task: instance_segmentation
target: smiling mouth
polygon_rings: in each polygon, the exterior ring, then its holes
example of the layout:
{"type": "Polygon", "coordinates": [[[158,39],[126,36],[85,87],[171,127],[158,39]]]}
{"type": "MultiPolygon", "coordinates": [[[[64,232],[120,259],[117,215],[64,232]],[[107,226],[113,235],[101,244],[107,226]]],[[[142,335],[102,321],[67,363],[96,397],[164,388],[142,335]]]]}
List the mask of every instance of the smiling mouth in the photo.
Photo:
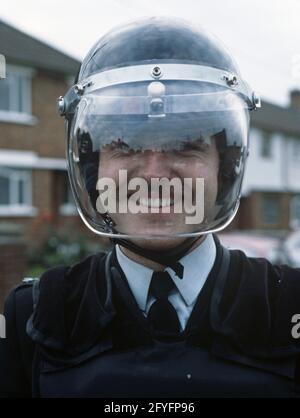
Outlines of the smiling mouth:
{"type": "Polygon", "coordinates": [[[153,198],[140,198],[139,202],[140,206],[143,206],[149,208],[159,208],[170,207],[174,206],[174,201],[173,199],[153,198]]]}

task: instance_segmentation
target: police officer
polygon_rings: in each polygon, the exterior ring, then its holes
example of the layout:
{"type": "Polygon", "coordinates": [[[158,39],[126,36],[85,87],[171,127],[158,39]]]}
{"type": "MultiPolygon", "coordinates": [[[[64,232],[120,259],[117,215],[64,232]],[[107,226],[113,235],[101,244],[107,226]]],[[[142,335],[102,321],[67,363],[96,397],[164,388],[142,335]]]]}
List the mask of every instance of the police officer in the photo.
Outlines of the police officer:
{"type": "Polygon", "coordinates": [[[294,318],[300,311],[300,271],[286,266],[277,267],[262,259],[249,258],[240,251],[229,251],[221,245],[215,234],[231,222],[237,211],[248,150],[249,112],[260,106],[259,98],[242,78],[236,65],[222,45],[206,32],[177,19],[149,18],[117,28],[99,40],[83,61],[75,84],[59,102],[59,111],[66,118],[68,168],[73,194],[82,220],[94,233],[110,238],[114,245],[111,252],[95,254],[72,266],[59,267],[46,271],[39,280],[24,284],[12,291],[6,303],[7,339],[1,341],[0,372],[0,391],[3,396],[64,397],[259,397],[293,397],[299,395],[299,369],[300,347],[296,334],[292,332],[294,318]]]}

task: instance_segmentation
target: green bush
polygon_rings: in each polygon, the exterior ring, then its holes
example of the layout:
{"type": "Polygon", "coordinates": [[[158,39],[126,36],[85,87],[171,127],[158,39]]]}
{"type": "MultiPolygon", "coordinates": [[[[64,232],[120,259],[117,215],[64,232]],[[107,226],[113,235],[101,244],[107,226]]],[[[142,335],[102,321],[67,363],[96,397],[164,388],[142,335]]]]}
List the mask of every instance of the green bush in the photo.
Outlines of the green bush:
{"type": "Polygon", "coordinates": [[[97,252],[104,251],[106,247],[101,242],[99,237],[99,244],[88,240],[82,235],[70,230],[67,230],[58,232],[50,229],[47,237],[43,243],[33,247],[28,254],[28,269],[27,276],[32,277],[38,277],[47,269],[60,265],[71,265],[83,259],[89,255],[97,252]]]}

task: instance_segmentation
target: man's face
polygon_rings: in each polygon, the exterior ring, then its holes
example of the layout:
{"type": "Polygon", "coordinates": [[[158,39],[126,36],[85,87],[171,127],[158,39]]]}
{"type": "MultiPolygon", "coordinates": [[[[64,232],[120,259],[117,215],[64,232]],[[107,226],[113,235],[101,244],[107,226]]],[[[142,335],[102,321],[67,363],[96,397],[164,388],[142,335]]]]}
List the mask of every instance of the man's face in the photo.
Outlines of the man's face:
{"type": "Polygon", "coordinates": [[[154,238],[150,240],[139,239],[134,242],[147,248],[158,249],[167,247],[171,248],[182,242],[185,238],[163,238],[164,235],[173,235],[191,232],[199,231],[199,223],[207,222],[211,219],[218,191],[219,155],[213,138],[209,143],[200,140],[188,143],[183,149],[170,151],[151,150],[135,151],[119,143],[104,146],[100,153],[100,160],[98,174],[99,179],[105,177],[113,180],[117,186],[116,191],[117,204],[124,203],[125,199],[127,204],[135,191],[130,190],[120,199],[120,189],[126,190],[130,181],[136,178],[143,178],[149,186],[147,190],[139,193],[140,198],[137,202],[143,213],[131,213],[129,209],[126,213],[109,213],[115,224],[115,228],[120,232],[130,235],[138,235],[154,238]],[[169,198],[165,199],[161,188],[159,193],[151,187],[151,180],[163,178],[170,180],[179,178],[180,182],[182,194],[178,193],[178,188],[170,188],[169,198]],[[191,207],[203,205],[203,217],[195,216],[191,218],[191,207]],[[120,170],[125,170],[127,178],[119,176],[120,170]],[[192,219],[190,224],[187,218],[192,219]],[[190,199],[184,199],[189,195],[190,199]]]}

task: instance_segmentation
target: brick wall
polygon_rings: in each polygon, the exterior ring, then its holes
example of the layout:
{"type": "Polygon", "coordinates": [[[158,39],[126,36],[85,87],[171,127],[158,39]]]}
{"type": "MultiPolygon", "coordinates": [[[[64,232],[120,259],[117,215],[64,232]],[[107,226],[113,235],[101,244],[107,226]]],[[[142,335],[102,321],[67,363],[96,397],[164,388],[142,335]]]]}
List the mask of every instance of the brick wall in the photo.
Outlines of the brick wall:
{"type": "Polygon", "coordinates": [[[47,157],[62,158],[65,156],[64,143],[64,121],[58,114],[56,108],[56,99],[67,91],[67,86],[63,76],[56,76],[53,74],[49,74],[42,72],[37,72],[32,81],[32,115],[38,118],[37,124],[32,126],[1,122],[0,148],[6,149],[30,151],[36,152],[42,157],[47,157]]]}
{"type": "MultiPolygon", "coordinates": [[[[59,116],[56,107],[57,98],[61,95],[65,94],[68,88],[64,75],[55,74],[40,70],[36,70],[32,80],[32,115],[37,118],[37,124],[30,126],[21,124],[7,123],[0,122],[1,133],[0,138],[0,149],[27,151],[32,151],[36,153],[41,157],[50,158],[65,158],[65,138],[64,119],[59,116]]],[[[24,236],[29,246],[36,240],[43,239],[45,232],[45,226],[52,223],[54,226],[58,220],[59,197],[56,191],[58,184],[57,177],[57,172],[44,169],[32,169],[32,204],[38,211],[37,217],[2,217],[1,220],[11,223],[15,223],[24,227],[24,236]]],[[[70,217],[77,223],[76,217],[70,217]]],[[[61,176],[67,173],[61,172],[61,176]]]]}
{"type": "Polygon", "coordinates": [[[236,228],[240,229],[270,230],[277,230],[286,231],[290,230],[290,206],[293,195],[292,193],[282,192],[275,193],[260,191],[253,191],[250,196],[242,198],[239,210],[236,218],[231,226],[232,229],[236,228]],[[279,219],[276,225],[264,223],[262,211],[263,209],[263,197],[266,195],[271,195],[276,196],[279,212],[279,219]]]}

